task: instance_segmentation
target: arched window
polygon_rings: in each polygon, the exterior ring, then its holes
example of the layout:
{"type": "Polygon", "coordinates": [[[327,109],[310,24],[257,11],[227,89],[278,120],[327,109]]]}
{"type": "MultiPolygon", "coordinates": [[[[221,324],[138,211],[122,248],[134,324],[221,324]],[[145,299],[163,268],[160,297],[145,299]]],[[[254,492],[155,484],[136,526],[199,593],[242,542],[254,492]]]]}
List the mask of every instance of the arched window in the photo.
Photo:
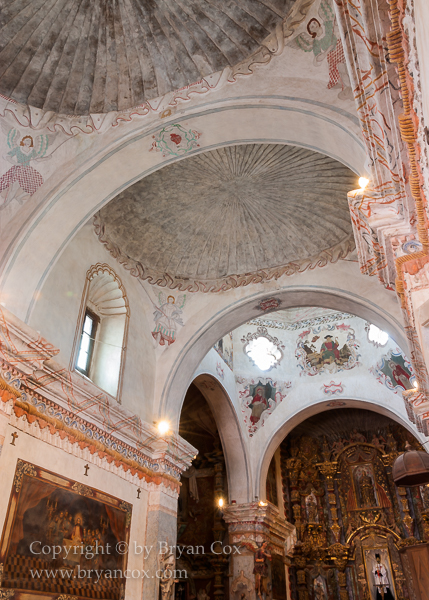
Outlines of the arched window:
{"type": "Polygon", "coordinates": [[[87,272],[72,357],[72,368],[87,377],[99,387],[114,397],[120,402],[120,395],[125,356],[129,316],[129,308],[127,296],[121,281],[112,269],[107,264],[97,264],[87,272]]]}

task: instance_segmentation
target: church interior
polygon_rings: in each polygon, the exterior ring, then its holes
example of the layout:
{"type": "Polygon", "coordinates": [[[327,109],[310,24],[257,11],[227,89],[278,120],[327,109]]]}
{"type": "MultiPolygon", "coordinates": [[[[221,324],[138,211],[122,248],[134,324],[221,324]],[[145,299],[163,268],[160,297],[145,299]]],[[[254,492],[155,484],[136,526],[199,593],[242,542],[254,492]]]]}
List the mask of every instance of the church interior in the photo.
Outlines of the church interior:
{"type": "Polygon", "coordinates": [[[429,600],[429,36],[429,2],[422,0],[4,0],[0,14],[0,600],[429,600]]]}

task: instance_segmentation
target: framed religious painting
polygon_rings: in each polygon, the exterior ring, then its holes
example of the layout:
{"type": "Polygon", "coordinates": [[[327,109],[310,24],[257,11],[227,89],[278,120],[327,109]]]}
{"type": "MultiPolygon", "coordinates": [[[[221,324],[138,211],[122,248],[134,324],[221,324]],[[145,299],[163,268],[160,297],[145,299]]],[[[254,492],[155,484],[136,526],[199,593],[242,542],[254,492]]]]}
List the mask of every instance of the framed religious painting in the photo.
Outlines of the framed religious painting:
{"type": "Polygon", "coordinates": [[[73,596],[77,600],[89,598],[97,600],[122,600],[125,588],[124,573],[126,569],[132,506],[110,495],[19,459],[17,465],[0,545],[1,597],[16,600],[52,600],[60,597],[73,596]]]}
{"type": "Polygon", "coordinates": [[[393,575],[391,564],[389,551],[387,547],[365,547],[363,549],[366,574],[369,589],[371,596],[371,600],[397,600],[393,575]]]}

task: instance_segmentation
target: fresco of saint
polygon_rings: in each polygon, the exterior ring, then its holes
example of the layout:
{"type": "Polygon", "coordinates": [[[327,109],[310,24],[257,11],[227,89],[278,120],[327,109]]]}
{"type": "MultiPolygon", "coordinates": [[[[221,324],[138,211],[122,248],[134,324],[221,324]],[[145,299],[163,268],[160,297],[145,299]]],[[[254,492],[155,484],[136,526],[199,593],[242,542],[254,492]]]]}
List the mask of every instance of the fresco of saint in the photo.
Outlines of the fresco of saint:
{"type": "Polygon", "coordinates": [[[167,345],[168,346],[175,342],[178,325],[184,326],[181,316],[183,312],[182,309],[185,303],[186,296],[182,295],[177,298],[177,304],[174,296],[168,296],[166,299],[164,292],[159,292],[159,301],[160,305],[154,312],[155,327],[152,333],[152,335],[159,345],[163,346],[167,345]]]}
{"type": "Polygon", "coordinates": [[[406,371],[401,365],[397,363],[392,360],[389,360],[388,364],[392,371],[392,377],[396,385],[401,386],[405,390],[412,389],[413,386],[411,385],[410,380],[411,374],[406,371]]]}
{"type": "Polygon", "coordinates": [[[265,392],[263,387],[258,387],[255,391],[252,401],[249,405],[252,411],[250,418],[251,424],[256,425],[260,419],[263,412],[269,408],[269,401],[265,397],[265,392]]]}

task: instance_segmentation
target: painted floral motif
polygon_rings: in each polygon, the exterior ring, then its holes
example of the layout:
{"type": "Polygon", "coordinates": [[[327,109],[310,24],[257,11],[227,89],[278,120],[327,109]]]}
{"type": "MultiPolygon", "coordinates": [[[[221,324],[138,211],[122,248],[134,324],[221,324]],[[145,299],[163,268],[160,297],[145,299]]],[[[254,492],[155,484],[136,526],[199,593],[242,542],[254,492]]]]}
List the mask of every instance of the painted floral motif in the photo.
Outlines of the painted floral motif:
{"type": "Polygon", "coordinates": [[[263,300],[257,305],[257,309],[262,311],[265,312],[271,310],[275,310],[279,308],[281,304],[281,300],[273,297],[274,298],[268,298],[263,300]]]}
{"type": "Polygon", "coordinates": [[[415,375],[410,361],[404,356],[397,347],[396,351],[392,351],[385,355],[375,367],[371,367],[370,371],[377,379],[381,383],[385,385],[389,389],[400,394],[405,390],[414,389],[415,375]]]}
{"type": "Polygon", "coordinates": [[[243,418],[250,437],[252,437],[265,423],[268,418],[285,398],[292,386],[291,382],[281,383],[270,378],[248,379],[237,377],[236,380],[243,418]]]}
{"type": "Polygon", "coordinates": [[[201,135],[197,130],[185,130],[179,123],[166,126],[153,136],[154,141],[153,142],[150,151],[162,152],[163,156],[181,156],[200,146],[197,141],[201,135]]]}
{"type": "Polygon", "coordinates": [[[216,372],[220,379],[223,381],[225,376],[224,370],[220,362],[218,361],[216,365],[216,372]]]}
{"type": "Polygon", "coordinates": [[[333,395],[340,394],[344,391],[344,387],[342,383],[335,383],[335,382],[331,380],[329,384],[322,384],[322,390],[325,395],[333,395]]]}
{"type": "Polygon", "coordinates": [[[154,312],[155,329],[152,332],[152,336],[159,345],[164,346],[169,346],[175,342],[177,329],[179,325],[183,326],[182,316],[183,310],[186,300],[186,294],[178,295],[177,299],[171,295],[167,296],[163,291],[160,291],[158,296],[159,300],[159,305],[154,312]]]}
{"type": "Polygon", "coordinates": [[[295,352],[298,362],[298,366],[301,370],[301,375],[308,375],[313,376],[318,374],[327,373],[331,374],[351,369],[359,365],[360,354],[358,352],[359,345],[355,338],[355,332],[350,326],[343,323],[329,325],[322,325],[318,327],[306,329],[300,333],[297,342],[297,347],[295,352]]]}

